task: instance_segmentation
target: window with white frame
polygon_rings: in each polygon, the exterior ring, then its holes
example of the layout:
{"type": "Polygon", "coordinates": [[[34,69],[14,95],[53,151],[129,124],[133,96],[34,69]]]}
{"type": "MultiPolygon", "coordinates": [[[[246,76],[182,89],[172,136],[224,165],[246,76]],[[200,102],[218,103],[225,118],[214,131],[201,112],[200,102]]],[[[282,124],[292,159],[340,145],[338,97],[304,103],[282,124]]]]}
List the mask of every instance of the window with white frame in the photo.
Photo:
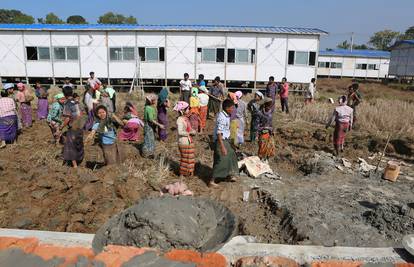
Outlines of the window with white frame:
{"type": "Polygon", "coordinates": [[[74,60],[78,60],[79,58],[79,56],[78,47],[54,47],[53,50],[53,56],[54,60],[59,61],[74,60]]]}
{"type": "Polygon", "coordinates": [[[376,64],[368,64],[368,70],[379,70],[379,66],[376,64]]]}
{"type": "Polygon", "coordinates": [[[356,65],[356,69],[363,70],[367,70],[367,64],[359,63],[357,64],[356,65]]]}
{"type": "Polygon", "coordinates": [[[255,49],[235,49],[231,48],[227,50],[227,62],[230,63],[237,63],[242,64],[251,63],[255,63],[256,57],[256,53],[255,49]]]}
{"type": "Polygon", "coordinates": [[[26,54],[27,60],[33,61],[40,60],[50,60],[50,48],[48,47],[26,47],[26,54]]]}
{"type": "Polygon", "coordinates": [[[201,62],[206,63],[219,63],[224,62],[225,56],[225,49],[223,48],[197,48],[197,51],[200,55],[201,53],[201,62]]]}
{"type": "Polygon", "coordinates": [[[288,63],[289,65],[310,66],[315,66],[316,62],[316,52],[293,51],[292,51],[292,50],[288,52],[288,63]]]}
{"type": "Polygon", "coordinates": [[[111,61],[128,61],[135,60],[135,48],[133,47],[112,47],[109,52],[111,61]]]}
{"type": "Polygon", "coordinates": [[[342,63],[340,62],[331,62],[330,64],[330,68],[335,69],[341,69],[342,67],[342,63]]]}
{"type": "Polygon", "coordinates": [[[318,67],[321,68],[329,68],[330,66],[330,62],[318,62],[318,67]]]}
{"type": "Polygon", "coordinates": [[[142,62],[163,62],[164,60],[164,47],[138,47],[138,51],[139,57],[142,62]]]}

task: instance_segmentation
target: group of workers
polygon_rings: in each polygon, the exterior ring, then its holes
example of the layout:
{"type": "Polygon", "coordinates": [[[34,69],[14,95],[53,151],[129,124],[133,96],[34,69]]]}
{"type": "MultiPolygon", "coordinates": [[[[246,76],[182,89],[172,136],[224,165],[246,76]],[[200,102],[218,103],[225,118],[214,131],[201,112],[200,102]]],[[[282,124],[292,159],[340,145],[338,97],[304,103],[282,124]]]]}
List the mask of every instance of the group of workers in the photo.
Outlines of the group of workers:
{"type": "MultiPolygon", "coordinates": [[[[236,150],[245,143],[245,133],[250,123],[250,142],[258,141],[258,156],[262,159],[269,159],[275,155],[273,117],[276,107],[276,99],[279,94],[282,112],[289,113],[288,99],[289,95],[289,84],[285,77],[278,83],[271,75],[265,93],[255,91],[253,99],[246,104],[242,91],[228,92],[219,77],[215,77],[209,89],[202,73],[193,83],[186,72],[179,84],[180,90],[180,99],[173,107],[170,103],[168,89],[164,88],[157,94],[147,94],[142,119],[135,105],[130,102],[126,102],[120,119],[116,114],[116,92],[112,87],[104,85],[91,71],[82,99],[74,91],[74,87],[67,78],[61,92],[53,96],[54,101],[49,108],[48,91],[43,88],[40,83],[36,83],[34,93],[23,83],[13,84],[4,84],[0,100],[0,133],[1,149],[8,143],[13,143],[17,138],[18,132],[32,126],[32,102],[37,96],[37,119],[46,121],[50,128],[53,137],[52,142],[63,144],[63,158],[66,163],[76,168],[84,159],[84,144],[88,144],[95,140],[102,149],[105,161],[108,165],[122,162],[122,154],[119,145],[119,141],[142,141],[142,155],[146,157],[154,156],[156,141],[164,142],[168,139],[169,126],[168,111],[171,107],[177,114],[176,126],[180,156],[180,165],[179,172],[182,177],[194,175],[196,160],[196,135],[205,133],[208,118],[215,118],[213,137],[214,160],[212,176],[208,185],[216,188],[218,180],[227,179],[233,182],[238,172],[236,150]],[[144,138],[139,134],[143,128],[144,138]],[[249,122],[248,113],[252,114],[249,122]]],[[[349,89],[349,95],[339,97],[339,103],[326,127],[329,127],[335,120],[334,147],[337,154],[343,150],[345,133],[351,129],[355,118],[355,108],[361,101],[361,95],[358,90],[358,84],[354,83],[349,89]]],[[[316,80],[312,79],[305,94],[305,104],[313,103],[316,87],[316,80]]]]}

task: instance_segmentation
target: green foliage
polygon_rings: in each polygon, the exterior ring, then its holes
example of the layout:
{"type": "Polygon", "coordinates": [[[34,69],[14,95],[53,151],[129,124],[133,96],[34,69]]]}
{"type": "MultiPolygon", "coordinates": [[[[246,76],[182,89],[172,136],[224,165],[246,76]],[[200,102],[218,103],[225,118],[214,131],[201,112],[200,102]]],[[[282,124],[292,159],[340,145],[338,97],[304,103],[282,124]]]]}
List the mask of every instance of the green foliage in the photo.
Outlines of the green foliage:
{"type": "Polygon", "coordinates": [[[403,35],[402,34],[401,39],[406,40],[413,40],[414,38],[414,26],[411,26],[411,27],[407,29],[403,35]]]}
{"type": "Polygon", "coordinates": [[[351,46],[349,42],[348,44],[348,41],[346,40],[344,41],[336,46],[338,47],[336,48],[343,49],[350,49],[351,46]]]}
{"type": "MultiPolygon", "coordinates": [[[[351,48],[351,44],[346,40],[337,45],[337,48],[342,49],[347,49],[347,50],[351,48]]],[[[352,47],[353,49],[358,50],[364,50],[371,49],[365,44],[354,44],[352,47]]]]}
{"type": "Polygon", "coordinates": [[[98,22],[100,24],[137,24],[137,22],[136,18],[132,16],[126,17],[124,15],[120,14],[116,14],[112,12],[108,12],[103,15],[99,17],[98,22]]]}
{"type": "Polygon", "coordinates": [[[45,23],[48,24],[64,24],[65,22],[56,15],[55,14],[51,12],[52,13],[48,13],[45,18],[45,23]]]}
{"type": "Polygon", "coordinates": [[[400,33],[395,31],[389,30],[382,30],[384,31],[376,32],[370,39],[369,44],[372,44],[376,49],[381,50],[388,50],[390,47],[394,42],[400,35],[400,33]]]}
{"type": "Polygon", "coordinates": [[[15,10],[0,9],[0,23],[7,23],[26,24],[33,24],[35,21],[33,17],[23,13],[21,11],[15,10]]]}
{"type": "Polygon", "coordinates": [[[85,19],[85,18],[79,15],[72,15],[67,18],[66,23],[71,24],[88,24],[88,23],[85,19]]]}

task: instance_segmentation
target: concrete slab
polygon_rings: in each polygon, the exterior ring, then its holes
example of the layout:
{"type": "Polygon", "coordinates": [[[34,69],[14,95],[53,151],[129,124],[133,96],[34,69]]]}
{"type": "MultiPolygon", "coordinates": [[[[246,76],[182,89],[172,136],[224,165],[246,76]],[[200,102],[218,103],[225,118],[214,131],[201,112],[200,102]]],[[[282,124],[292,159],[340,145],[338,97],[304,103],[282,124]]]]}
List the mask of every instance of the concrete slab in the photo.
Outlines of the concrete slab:
{"type": "Polygon", "coordinates": [[[408,252],[401,248],[392,248],[388,247],[384,248],[345,247],[304,246],[273,244],[249,243],[246,238],[241,238],[237,237],[226,244],[217,252],[223,255],[232,263],[236,262],[239,258],[253,256],[277,256],[289,258],[301,264],[309,263],[315,261],[338,260],[342,260],[378,263],[413,262],[414,259],[408,252]]]}
{"type": "Polygon", "coordinates": [[[0,228],[0,236],[5,237],[14,237],[21,238],[34,237],[38,239],[42,243],[47,244],[51,244],[59,246],[71,246],[92,247],[92,241],[94,237],[94,234],[73,233],[65,232],[40,231],[34,230],[24,230],[14,229],[0,228]]]}

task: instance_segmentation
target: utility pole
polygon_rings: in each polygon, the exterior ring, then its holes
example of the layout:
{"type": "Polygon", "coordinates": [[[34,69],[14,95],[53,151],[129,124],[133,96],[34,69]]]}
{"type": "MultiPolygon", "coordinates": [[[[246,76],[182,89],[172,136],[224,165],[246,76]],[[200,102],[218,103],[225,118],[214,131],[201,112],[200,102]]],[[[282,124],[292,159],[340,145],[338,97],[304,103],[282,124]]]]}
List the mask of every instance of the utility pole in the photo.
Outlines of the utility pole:
{"type": "Polygon", "coordinates": [[[353,51],[354,39],[354,32],[351,32],[351,44],[350,48],[351,52],[353,51]]]}

